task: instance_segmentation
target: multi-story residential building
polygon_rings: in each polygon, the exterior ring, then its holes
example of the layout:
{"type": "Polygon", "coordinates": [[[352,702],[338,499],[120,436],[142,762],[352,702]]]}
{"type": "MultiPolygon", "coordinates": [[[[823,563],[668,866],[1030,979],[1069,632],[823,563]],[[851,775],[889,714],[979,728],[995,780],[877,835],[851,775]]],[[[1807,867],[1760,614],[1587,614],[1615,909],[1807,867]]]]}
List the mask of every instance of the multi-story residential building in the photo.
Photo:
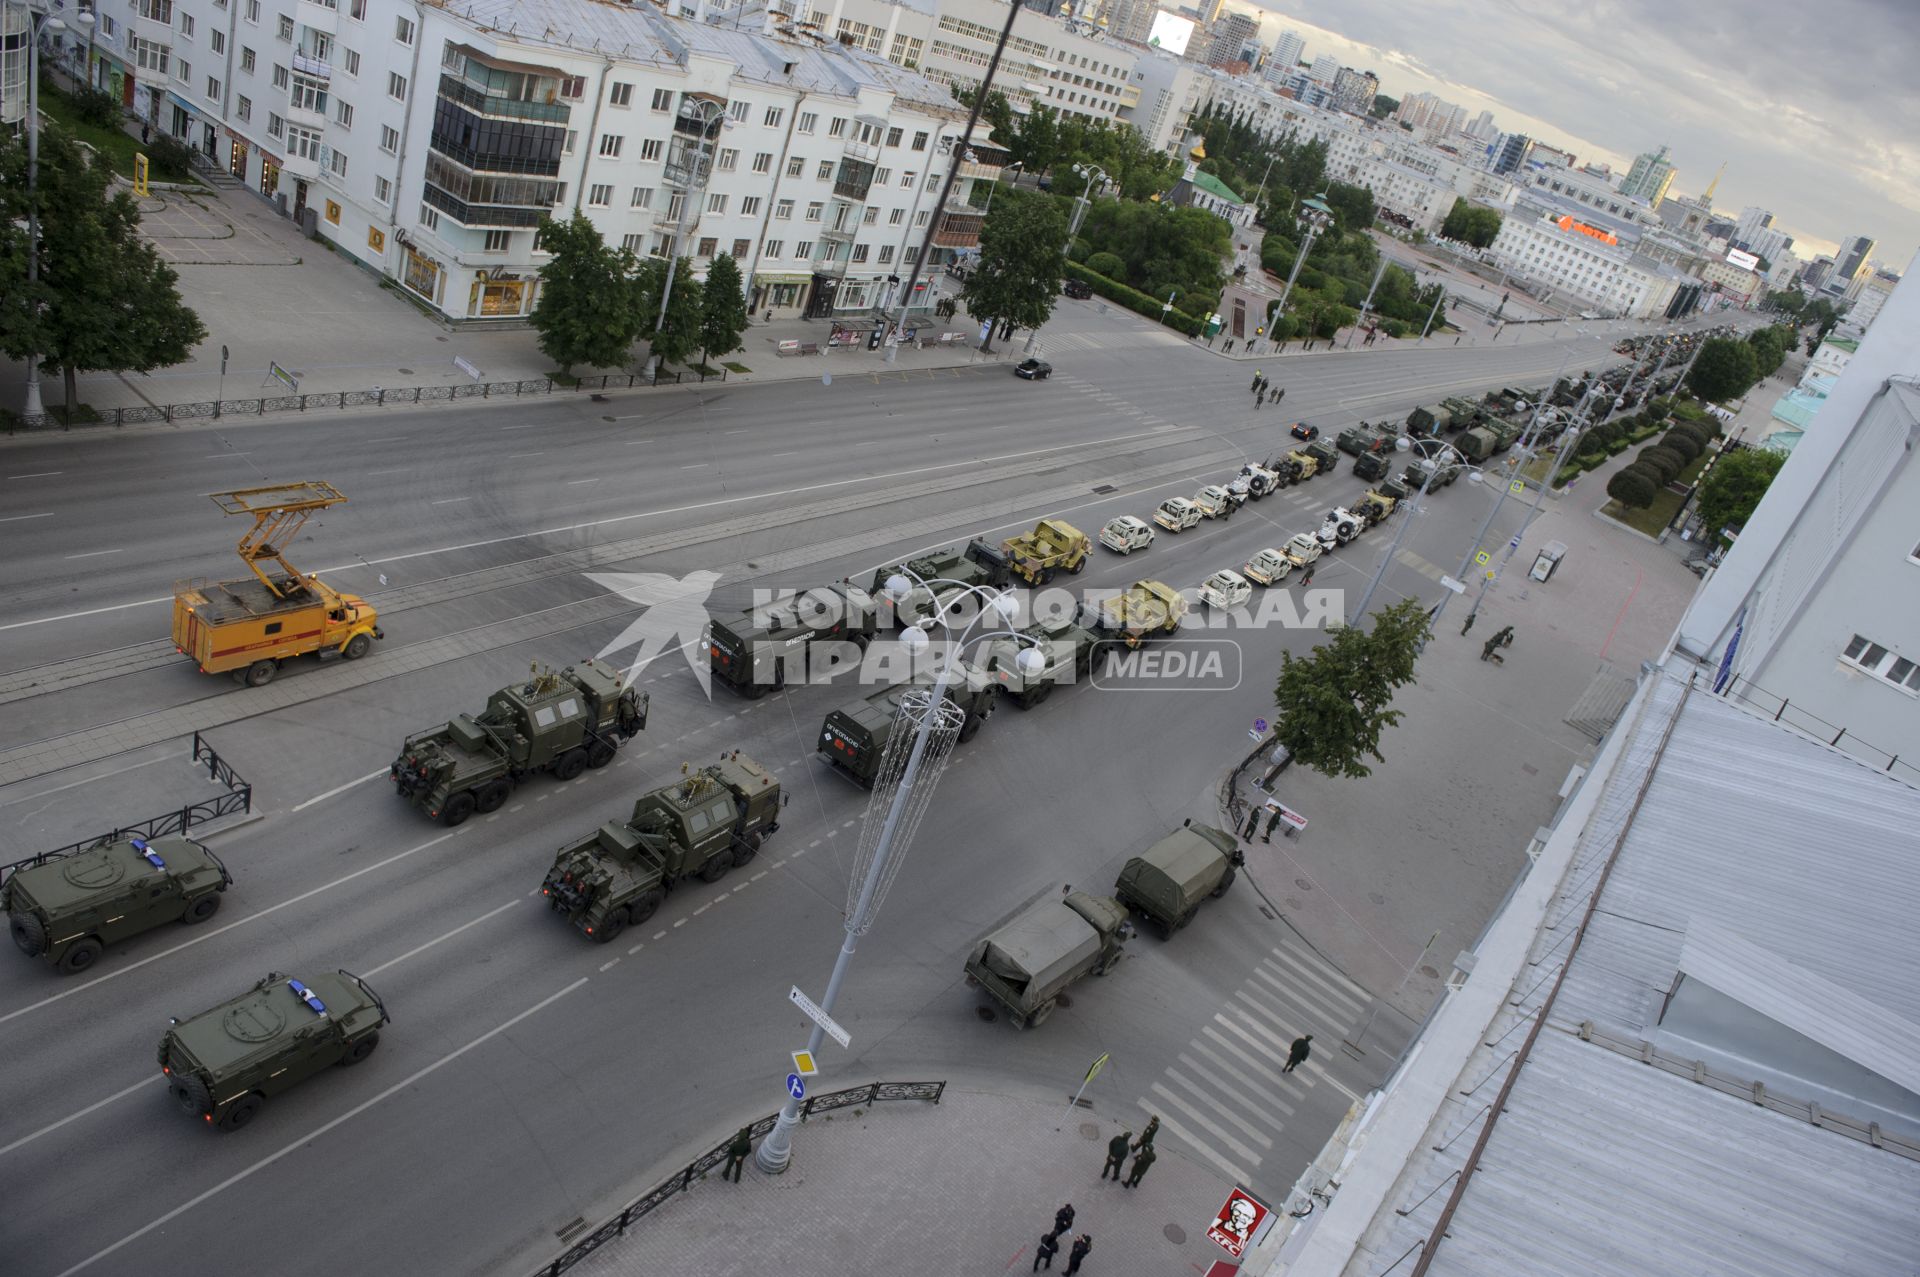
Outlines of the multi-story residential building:
{"type": "Polygon", "coordinates": [[[1675,642],[1678,656],[1696,661],[1718,689],[1818,732],[1823,745],[1864,758],[1874,769],[1894,768],[1912,785],[1920,749],[1920,541],[1913,516],[1920,487],[1920,290],[1895,287],[1719,569],[1706,581],[1682,622],[1675,642]]]}
{"type": "Polygon", "coordinates": [[[1297,32],[1290,29],[1282,32],[1275,44],[1269,61],[1267,79],[1273,80],[1292,73],[1296,69],[1305,50],[1304,38],[1297,32]]]}
{"type": "Polygon", "coordinates": [[[1357,71],[1343,66],[1336,74],[1333,86],[1334,104],[1337,110],[1364,116],[1370,114],[1380,81],[1370,72],[1357,71]]]}
{"type": "Polygon", "coordinates": [[[1320,54],[1314,58],[1308,68],[1307,73],[1310,78],[1326,86],[1330,89],[1339,70],[1338,60],[1329,54],[1320,54]]]}
{"type": "Polygon", "coordinates": [[[1191,116],[1205,105],[1210,87],[1208,69],[1198,63],[1155,50],[1138,58],[1129,73],[1133,102],[1121,118],[1141,133],[1150,148],[1172,156],[1178,153],[1191,116]]]}
{"type": "Polygon", "coordinates": [[[1732,238],[1735,247],[1749,248],[1760,231],[1767,229],[1773,225],[1774,215],[1771,211],[1755,206],[1748,206],[1743,208],[1736,222],[1732,238]]]}
{"type": "Polygon", "coordinates": [[[1731,305],[1745,308],[1764,300],[1765,280],[1757,271],[1739,266],[1720,257],[1708,257],[1700,265],[1696,274],[1731,305]]]}
{"type": "Polygon", "coordinates": [[[1820,284],[1827,293],[1844,296],[1854,283],[1862,267],[1866,265],[1876,246],[1875,241],[1867,236],[1851,236],[1842,240],[1831,269],[1820,284]]]}
{"type": "Polygon", "coordinates": [[[1532,146],[1532,140],[1525,135],[1514,133],[1503,134],[1489,150],[1489,169],[1496,174],[1513,174],[1522,170],[1532,146]]]}
{"type": "Polygon", "coordinates": [[[1098,9],[1097,18],[1105,21],[1107,35],[1113,39],[1138,44],[1145,44],[1150,36],[1152,23],[1159,8],[1155,0],[1106,0],[1098,9]]]}
{"type": "Polygon", "coordinates": [[[810,36],[773,14],[758,29],[725,28],[597,0],[337,0],[175,0],[166,11],[140,0],[154,16],[133,18],[133,37],[167,53],[166,65],[135,69],[162,130],[215,149],[232,172],[344,252],[455,320],[525,317],[533,307],[542,260],[534,231],[543,217],[584,213],[608,242],[644,255],[665,255],[677,243],[699,271],[721,252],[739,260],[755,309],[821,314],[858,311],[886,302],[932,227],[936,259],[976,245],[982,216],[970,201],[973,183],[995,177],[1001,156],[980,139],[962,165],[950,204],[936,206],[964,114],[945,86],[867,53],[810,36]],[[202,61],[217,32],[230,66],[202,61]]]}
{"type": "Polygon", "coordinates": [[[1643,153],[1636,157],[1620,188],[1622,194],[1643,200],[1650,206],[1657,209],[1666,195],[1676,173],[1674,166],[1667,160],[1668,148],[1664,143],[1655,153],[1643,153]]]}
{"type": "Polygon", "coordinates": [[[1462,130],[1476,140],[1490,140],[1496,136],[1498,131],[1496,122],[1491,110],[1483,110],[1462,130]]]}
{"type": "Polygon", "coordinates": [[[1869,328],[1884,308],[1894,289],[1900,282],[1900,276],[1886,269],[1878,269],[1866,276],[1846,317],[1849,323],[1864,329],[1869,328]]]}
{"type": "Polygon", "coordinates": [[[1665,315],[1684,279],[1681,271],[1638,250],[1650,229],[1539,187],[1529,187],[1518,193],[1491,248],[1495,263],[1512,275],[1609,314],[1643,318],[1665,315]]]}
{"type": "Polygon", "coordinates": [[[1245,60],[1248,46],[1257,46],[1260,26],[1259,20],[1245,13],[1233,12],[1224,14],[1214,25],[1204,61],[1210,66],[1224,66],[1245,60]]]}

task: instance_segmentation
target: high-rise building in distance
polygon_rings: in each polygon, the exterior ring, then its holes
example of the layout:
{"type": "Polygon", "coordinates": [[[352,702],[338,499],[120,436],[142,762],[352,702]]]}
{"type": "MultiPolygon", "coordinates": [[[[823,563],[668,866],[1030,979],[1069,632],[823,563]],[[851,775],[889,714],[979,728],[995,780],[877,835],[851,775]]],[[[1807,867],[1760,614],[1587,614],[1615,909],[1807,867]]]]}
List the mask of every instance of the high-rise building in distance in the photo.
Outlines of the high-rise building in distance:
{"type": "Polygon", "coordinates": [[[1622,194],[1645,200],[1648,204],[1657,209],[1671,186],[1676,170],[1667,157],[1669,148],[1664,144],[1654,153],[1643,153],[1636,157],[1620,188],[1622,194]]]}

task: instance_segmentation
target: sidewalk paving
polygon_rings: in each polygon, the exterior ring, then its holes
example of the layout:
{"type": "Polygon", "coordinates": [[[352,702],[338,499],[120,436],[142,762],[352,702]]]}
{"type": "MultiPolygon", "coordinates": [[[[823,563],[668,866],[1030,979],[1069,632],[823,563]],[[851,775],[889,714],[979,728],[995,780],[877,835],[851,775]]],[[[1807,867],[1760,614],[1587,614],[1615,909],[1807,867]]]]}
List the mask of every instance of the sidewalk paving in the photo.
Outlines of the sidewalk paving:
{"type": "MultiPolygon", "coordinates": [[[[1072,1236],[1091,1234],[1093,1247],[1081,1270],[1083,1277],[1152,1277],[1179,1272],[1201,1273],[1228,1254],[1205,1236],[1233,1184],[1159,1140],[1157,1159],[1136,1189],[1099,1179],[1108,1139],[1121,1131],[1141,1129],[1068,1106],[1068,1099],[949,1087],[939,1105],[902,1101],[815,1117],[794,1134],[794,1161],[783,1176],[766,1176],[750,1157],[738,1186],[712,1173],[568,1271],[588,1277],[649,1277],[669,1273],[698,1273],[710,1277],[862,1277],[893,1272],[934,1276],[1031,1272],[1037,1244],[1061,1204],[1072,1203],[1077,1214],[1051,1270],[1065,1271],[1072,1236]]],[[[732,1132],[715,1130],[707,1144],[724,1144],[732,1132]]]]}

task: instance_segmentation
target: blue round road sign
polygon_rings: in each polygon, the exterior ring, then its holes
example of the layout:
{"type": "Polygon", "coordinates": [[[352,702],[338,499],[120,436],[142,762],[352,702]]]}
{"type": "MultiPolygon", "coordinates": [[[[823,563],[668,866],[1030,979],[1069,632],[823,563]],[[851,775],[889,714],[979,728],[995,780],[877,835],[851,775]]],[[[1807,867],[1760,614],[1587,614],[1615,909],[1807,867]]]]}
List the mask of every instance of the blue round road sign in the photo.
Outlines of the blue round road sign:
{"type": "Polygon", "coordinates": [[[789,1095],[796,1100],[804,1098],[805,1090],[803,1081],[797,1074],[789,1073],[786,1078],[786,1088],[789,1095]]]}
{"type": "Polygon", "coordinates": [[[1259,733],[1264,733],[1268,727],[1268,721],[1257,717],[1253,723],[1253,730],[1259,733]]]}

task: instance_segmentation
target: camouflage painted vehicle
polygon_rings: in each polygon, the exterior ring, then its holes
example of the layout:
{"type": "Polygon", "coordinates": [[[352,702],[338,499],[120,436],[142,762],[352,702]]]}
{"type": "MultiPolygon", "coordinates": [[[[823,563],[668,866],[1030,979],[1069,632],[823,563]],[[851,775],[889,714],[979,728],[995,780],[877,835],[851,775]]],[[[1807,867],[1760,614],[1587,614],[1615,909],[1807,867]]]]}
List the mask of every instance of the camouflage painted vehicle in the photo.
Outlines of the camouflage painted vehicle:
{"type": "Polygon", "coordinates": [[[1430,491],[1437,491],[1455,482],[1462,472],[1462,468],[1458,462],[1449,460],[1443,462],[1428,458],[1418,458],[1407,465],[1398,481],[1401,486],[1415,493],[1428,485],[1430,472],[1432,477],[1430,491]]]}
{"type": "Polygon", "coordinates": [[[1048,618],[1025,628],[1024,633],[1036,639],[1045,662],[1039,672],[1030,676],[1020,670],[1017,658],[1026,646],[1010,639],[997,639],[989,648],[984,665],[1003,695],[1025,710],[1048,698],[1057,686],[1071,684],[1085,677],[1090,671],[1100,639],[1077,615],[1074,619],[1048,618]]]}
{"type": "Polygon", "coordinates": [[[965,963],[966,976],[1004,1010],[1016,1028],[1040,1025],[1052,1013],[1062,992],[1088,974],[1105,975],[1123,957],[1123,946],[1133,933],[1126,907],[1114,898],[1070,891],[1063,897],[1049,893],[977,942],[965,963]]]}
{"type": "Polygon", "coordinates": [[[1337,436],[1336,445],[1339,450],[1357,457],[1392,449],[1394,439],[1393,432],[1378,426],[1361,422],[1344,430],[1337,436]]]}
{"type": "Polygon", "coordinates": [[[896,624],[903,626],[916,623],[933,615],[936,610],[935,601],[944,604],[968,588],[977,586],[998,587],[1006,585],[1009,579],[1009,566],[999,550],[977,537],[963,549],[952,546],[877,570],[869,592],[877,598],[887,598],[884,593],[889,578],[897,573],[941,584],[932,591],[925,587],[913,586],[905,597],[891,602],[896,624]]]}
{"type": "Polygon", "coordinates": [[[1442,400],[1440,406],[1448,412],[1450,418],[1445,429],[1451,431],[1458,431],[1481,423],[1487,416],[1482,404],[1469,398],[1454,397],[1442,400]]]}
{"type": "Polygon", "coordinates": [[[17,947],[29,957],[43,957],[63,972],[71,975],[91,968],[106,946],[171,922],[199,924],[213,917],[232,878],[222,862],[205,845],[184,836],[146,840],[134,838],[104,840],[82,850],[19,869],[0,882],[0,905],[9,915],[10,932],[17,947]]]}
{"type": "Polygon", "coordinates": [[[1399,484],[1388,482],[1370,490],[1351,507],[1352,512],[1361,516],[1371,526],[1379,524],[1391,516],[1397,505],[1409,495],[1406,489],[1399,484]]]}
{"type": "MultiPolygon", "coordinates": [[[[901,698],[914,687],[931,688],[933,676],[924,675],[912,681],[883,689],[828,713],[822,726],[817,749],[828,761],[862,785],[871,788],[896,725],[901,698]]],[[[972,740],[994,709],[997,684],[979,666],[963,661],[964,681],[949,681],[945,697],[961,709],[964,719],[957,738],[962,743],[972,740]]]]}
{"type": "Polygon", "coordinates": [[[1115,640],[1129,647],[1137,647],[1149,637],[1176,631],[1187,610],[1187,602],[1180,592],[1160,581],[1144,580],[1134,583],[1120,594],[1102,601],[1096,614],[1092,615],[1093,627],[1101,638],[1115,640]]]}
{"type": "Polygon", "coordinates": [[[713,884],[735,867],[751,863],[778,828],[778,813],[785,800],[779,783],[765,768],[736,751],[720,761],[639,797],[628,820],[608,822],[592,835],[559,849],[542,887],[551,908],[596,942],[608,943],[630,926],[646,921],[676,884],[690,877],[713,884]]]}
{"type": "Polygon", "coordinates": [[[1413,409],[1406,420],[1406,424],[1410,432],[1416,436],[1440,434],[1451,426],[1451,412],[1439,404],[1419,406],[1413,409]]]}
{"type": "Polygon", "coordinates": [[[1331,474],[1337,466],[1341,454],[1333,442],[1323,439],[1318,439],[1309,443],[1300,451],[1309,457],[1313,458],[1316,464],[1316,473],[1331,474]]]}
{"type": "Polygon", "coordinates": [[[1467,460],[1476,463],[1486,461],[1496,450],[1497,439],[1493,431],[1483,425],[1466,430],[1454,441],[1454,445],[1467,460]]]}
{"type": "Polygon", "coordinates": [[[235,1131],[249,1124],[269,1099],[330,1066],[359,1064],[373,1053],[389,1017],[382,999],[361,978],[343,970],[333,973],[316,973],[306,980],[271,972],[245,993],[186,1020],[175,1019],[158,1046],[158,1059],[173,1097],[183,1110],[221,1131],[235,1131]]]}
{"type": "Polygon", "coordinates": [[[1195,825],[1189,820],[1143,853],[1126,861],[1115,885],[1116,899],[1155,923],[1165,939],[1190,922],[1205,899],[1224,896],[1244,862],[1244,854],[1232,834],[1206,825],[1195,825]]]}
{"type": "Polygon", "coordinates": [[[1091,549],[1092,540],[1074,526],[1060,519],[1046,519],[1040,521],[1031,532],[1007,539],[1001,546],[1001,553],[1012,574],[1036,586],[1045,585],[1060,571],[1076,574],[1082,571],[1091,549]]]}
{"type": "Polygon", "coordinates": [[[650,695],[623,686],[619,670],[595,660],[585,660],[557,672],[536,670],[529,681],[496,691],[480,716],[462,715],[439,727],[407,738],[389,773],[399,795],[452,828],[476,813],[498,811],[517,783],[538,772],[550,771],[561,781],[573,780],[588,768],[600,768],[612,761],[618,748],[645,727],[650,695]]]}
{"type": "Polygon", "coordinates": [[[715,618],[708,625],[705,636],[710,666],[716,678],[751,700],[784,686],[786,660],[804,660],[812,643],[850,642],[864,650],[878,626],[879,605],[872,594],[844,581],[715,618]]]}

